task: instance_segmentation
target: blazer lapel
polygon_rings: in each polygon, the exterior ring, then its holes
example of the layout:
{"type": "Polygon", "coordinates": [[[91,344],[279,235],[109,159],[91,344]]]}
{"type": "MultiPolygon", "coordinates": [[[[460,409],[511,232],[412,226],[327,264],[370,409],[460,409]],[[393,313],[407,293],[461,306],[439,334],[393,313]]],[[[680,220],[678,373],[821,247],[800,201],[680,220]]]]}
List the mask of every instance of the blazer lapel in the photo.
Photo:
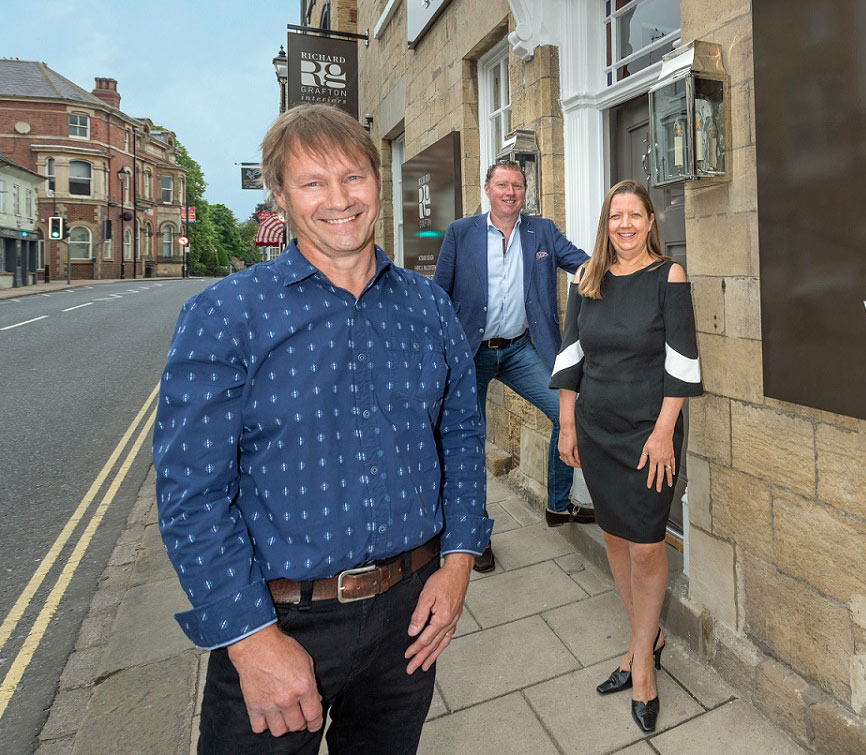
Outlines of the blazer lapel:
{"type": "Polygon", "coordinates": [[[475,268],[478,274],[480,286],[479,290],[483,291],[483,306],[486,306],[488,302],[488,250],[487,227],[487,214],[482,214],[477,216],[478,220],[470,248],[476,253],[476,263],[475,268]]]}
{"type": "Polygon", "coordinates": [[[532,226],[531,218],[522,214],[519,228],[524,267],[523,274],[524,302],[527,299],[535,266],[535,257],[539,242],[535,230],[532,226]]]}

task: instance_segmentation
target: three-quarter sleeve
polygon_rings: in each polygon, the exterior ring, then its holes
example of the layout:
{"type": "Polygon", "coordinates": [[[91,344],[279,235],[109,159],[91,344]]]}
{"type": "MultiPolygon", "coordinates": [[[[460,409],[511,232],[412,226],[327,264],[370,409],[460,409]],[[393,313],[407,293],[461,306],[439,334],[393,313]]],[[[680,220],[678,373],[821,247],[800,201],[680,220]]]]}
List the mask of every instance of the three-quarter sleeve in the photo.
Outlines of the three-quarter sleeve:
{"type": "Polygon", "coordinates": [[[582,297],[578,292],[577,283],[572,283],[569,287],[565,324],[562,347],[556,358],[549,387],[553,389],[565,389],[578,392],[583,374],[584,358],[584,353],[580,343],[578,321],[581,305],[582,297]]]}
{"type": "Polygon", "coordinates": [[[665,337],[664,397],[692,397],[701,395],[703,391],[696,339],[696,334],[690,284],[686,282],[667,282],[663,306],[663,314],[665,337]]]}

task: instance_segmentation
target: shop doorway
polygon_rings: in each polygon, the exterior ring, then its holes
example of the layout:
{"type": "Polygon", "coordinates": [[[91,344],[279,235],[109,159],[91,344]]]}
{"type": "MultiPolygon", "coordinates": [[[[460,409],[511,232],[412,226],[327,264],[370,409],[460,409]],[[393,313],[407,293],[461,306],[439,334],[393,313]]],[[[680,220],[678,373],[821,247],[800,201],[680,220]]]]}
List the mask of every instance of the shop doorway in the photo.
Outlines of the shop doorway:
{"type": "MultiPolygon", "coordinates": [[[[610,110],[609,115],[611,155],[611,186],[621,180],[631,179],[647,187],[655,209],[657,223],[666,254],[686,269],[686,246],[684,192],[683,183],[654,189],[650,184],[649,145],[649,107],[647,95],[642,95],[610,110]]],[[[669,530],[681,539],[683,534],[683,518],[682,497],[685,492],[687,481],[686,461],[688,430],[688,411],[687,406],[684,412],[686,438],[679,463],[680,473],[670,515],[669,530]]]]}

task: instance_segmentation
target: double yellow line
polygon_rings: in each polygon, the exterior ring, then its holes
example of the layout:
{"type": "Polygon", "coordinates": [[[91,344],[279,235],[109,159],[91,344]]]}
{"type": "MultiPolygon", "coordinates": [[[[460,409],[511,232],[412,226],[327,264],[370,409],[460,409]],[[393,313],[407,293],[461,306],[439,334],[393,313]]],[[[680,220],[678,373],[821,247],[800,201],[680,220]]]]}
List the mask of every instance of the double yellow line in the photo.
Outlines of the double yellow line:
{"type": "MultiPolygon", "coordinates": [[[[29,665],[96,531],[154,423],[156,412],[155,406],[140,429],[98,506],[91,514],[88,522],[9,669],[0,685],[0,719],[4,713],[25,671],[29,665]]],[[[84,518],[91,505],[156,397],[159,388],[157,384],[125,432],[35,572],[0,626],[0,652],[9,639],[69,540],[84,518]]]]}

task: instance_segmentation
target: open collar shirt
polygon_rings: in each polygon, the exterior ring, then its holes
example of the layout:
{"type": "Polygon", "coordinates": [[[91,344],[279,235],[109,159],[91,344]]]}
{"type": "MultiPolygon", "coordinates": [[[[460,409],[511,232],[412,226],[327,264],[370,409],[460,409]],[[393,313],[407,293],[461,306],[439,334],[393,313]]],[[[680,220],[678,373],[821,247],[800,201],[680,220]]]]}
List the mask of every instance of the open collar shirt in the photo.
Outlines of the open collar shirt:
{"type": "Polygon", "coordinates": [[[484,510],[486,492],[482,426],[477,404],[473,359],[447,296],[427,278],[395,266],[376,248],[376,272],[358,299],[334,285],[302,256],[293,241],[281,256],[224,279],[189,300],[181,311],[163,376],[154,439],[160,526],[168,553],[193,608],[175,617],[189,638],[202,648],[228,645],[277,620],[266,582],[283,576],[299,581],[331,577],[343,570],[390,557],[419,546],[441,532],[442,552],[482,553],[493,527],[484,510]]]}
{"type": "Polygon", "coordinates": [[[487,231],[488,284],[486,325],[483,339],[488,340],[495,337],[514,338],[522,334],[528,327],[524,297],[524,270],[522,246],[519,229],[522,219],[519,215],[508,239],[492,222],[489,211],[486,215],[487,231]]]}

